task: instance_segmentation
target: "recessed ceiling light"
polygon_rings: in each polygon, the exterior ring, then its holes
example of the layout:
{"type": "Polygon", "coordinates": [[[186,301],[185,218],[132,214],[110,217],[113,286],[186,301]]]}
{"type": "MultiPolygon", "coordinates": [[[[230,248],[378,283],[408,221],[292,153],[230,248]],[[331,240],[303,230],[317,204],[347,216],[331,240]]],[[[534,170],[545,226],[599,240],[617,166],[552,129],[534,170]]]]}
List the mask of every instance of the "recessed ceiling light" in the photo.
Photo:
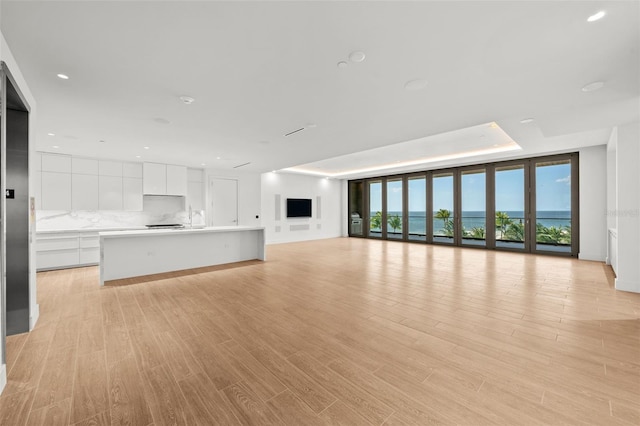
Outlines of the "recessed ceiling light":
{"type": "Polygon", "coordinates": [[[53,146],[52,147],[52,148],[57,149],[61,148],[60,147],[56,145],[55,145],[53,146]]]}
{"type": "Polygon", "coordinates": [[[348,63],[345,61],[341,61],[337,63],[337,67],[343,69],[348,67],[348,63]]]}
{"type": "Polygon", "coordinates": [[[428,83],[428,81],[424,79],[418,79],[414,80],[408,81],[405,84],[405,89],[410,90],[421,90],[427,87],[428,83]]]}
{"type": "Polygon", "coordinates": [[[145,151],[146,150],[149,150],[151,148],[148,146],[144,146],[145,151]]]}
{"type": "Polygon", "coordinates": [[[520,120],[520,123],[523,124],[527,124],[532,122],[535,120],[532,118],[527,118],[520,120]]]}
{"type": "Polygon", "coordinates": [[[272,174],[273,172],[274,174],[278,172],[276,170],[272,170],[272,174]]]}
{"type": "Polygon", "coordinates": [[[141,156],[140,155],[136,155],[135,158],[141,158],[141,156]]]}
{"type": "Polygon", "coordinates": [[[201,163],[201,166],[206,166],[206,163],[201,163]]]}
{"type": "Polygon", "coordinates": [[[220,160],[222,158],[218,156],[217,158],[216,156],[216,160],[220,160]]]}
{"type": "Polygon", "coordinates": [[[354,51],[349,54],[349,57],[350,61],[358,63],[364,61],[365,57],[366,57],[365,53],[361,51],[354,51]]]}
{"type": "Polygon", "coordinates": [[[68,80],[69,78],[69,76],[65,74],[60,74],[62,73],[58,74],[57,73],[57,77],[64,80],[68,80]]]}
{"type": "Polygon", "coordinates": [[[192,97],[188,96],[180,96],[180,98],[179,98],[183,103],[188,105],[193,103],[196,100],[192,97]]]}
{"type": "Polygon", "coordinates": [[[163,124],[170,124],[170,121],[164,118],[158,117],[153,119],[156,123],[163,124]]]}
{"type": "Polygon", "coordinates": [[[600,11],[588,17],[587,22],[594,22],[603,18],[606,14],[606,12],[604,11],[600,11]]]}
{"type": "Polygon", "coordinates": [[[310,124],[306,124],[305,127],[305,128],[309,129],[318,127],[317,126],[317,124],[313,123],[308,123],[310,124]]]}
{"type": "Polygon", "coordinates": [[[604,82],[602,81],[595,81],[584,86],[581,90],[584,92],[590,92],[595,91],[600,89],[604,86],[604,82]]]}
{"type": "Polygon", "coordinates": [[[107,141],[103,140],[100,140],[97,142],[101,143],[105,143],[107,141]]]}
{"type": "Polygon", "coordinates": [[[46,135],[51,136],[55,136],[55,134],[53,133],[49,133],[46,135]]]}

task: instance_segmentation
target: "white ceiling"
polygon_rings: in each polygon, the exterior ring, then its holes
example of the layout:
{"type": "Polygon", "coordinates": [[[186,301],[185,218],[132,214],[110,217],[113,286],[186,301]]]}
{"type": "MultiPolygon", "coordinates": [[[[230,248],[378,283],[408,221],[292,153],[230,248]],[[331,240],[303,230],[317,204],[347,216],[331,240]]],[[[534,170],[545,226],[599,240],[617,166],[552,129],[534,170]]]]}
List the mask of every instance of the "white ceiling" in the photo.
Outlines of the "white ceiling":
{"type": "Polygon", "coordinates": [[[238,170],[262,172],[298,166],[321,173],[349,175],[348,167],[361,169],[390,162],[388,154],[370,155],[376,148],[395,145],[394,162],[439,157],[418,167],[565,151],[605,143],[613,125],[639,120],[640,112],[640,3],[636,1],[508,1],[346,2],[78,1],[1,1],[1,29],[37,101],[36,144],[38,150],[137,161],[154,161],[224,169],[250,162],[238,170]],[[465,159],[444,156],[482,148],[484,142],[432,136],[495,122],[523,149],[516,151],[478,155],[465,159]],[[428,83],[424,90],[404,90],[405,82],[424,78],[428,83]],[[592,81],[605,81],[603,89],[586,93],[580,89],[592,81]],[[360,50],[367,54],[363,63],[349,62],[348,53],[360,50]],[[600,21],[589,23],[585,19],[600,9],[608,14],[600,21]],[[197,99],[191,106],[180,103],[181,94],[197,99]],[[69,74],[70,80],[58,80],[57,73],[69,74]],[[315,124],[286,138],[286,133],[315,124]],[[348,61],[347,68],[337,68],[338,61],[348,61]],[[523,118],[535,118],[531,124],[520,124],[523,118]],[[414,140],[411,150],[401,143],[414,140]],[[356,157],[359,164],[347,166],[356,157]]]}

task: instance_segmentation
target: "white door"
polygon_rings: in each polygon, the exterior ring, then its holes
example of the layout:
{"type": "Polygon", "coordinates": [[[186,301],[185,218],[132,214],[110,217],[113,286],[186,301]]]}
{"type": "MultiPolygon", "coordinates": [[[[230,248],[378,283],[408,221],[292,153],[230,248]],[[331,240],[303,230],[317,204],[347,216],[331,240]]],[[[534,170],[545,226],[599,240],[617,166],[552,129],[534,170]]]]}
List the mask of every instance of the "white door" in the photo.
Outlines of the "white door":
{"type": "Polygon", "coordinates": [[[216,178],[211,177],[210,182],[211,206],[211,226],[234,226],[238,224],[237,215],[237,191],[238,185],[236,179],[216,178]]]}

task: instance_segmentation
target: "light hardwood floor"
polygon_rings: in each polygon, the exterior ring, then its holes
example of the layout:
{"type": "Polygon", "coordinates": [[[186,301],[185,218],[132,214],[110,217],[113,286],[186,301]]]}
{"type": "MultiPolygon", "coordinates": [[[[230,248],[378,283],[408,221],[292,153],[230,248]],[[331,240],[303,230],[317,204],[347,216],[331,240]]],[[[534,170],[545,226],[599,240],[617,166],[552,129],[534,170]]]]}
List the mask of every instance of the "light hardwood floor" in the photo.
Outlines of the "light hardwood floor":
{"type": "Polygon", "coordinates": [[[266,262],[249,262],[190,275],[175,276],[149,282],[99,288],[97,267],[38,273],[38,297],[41,315],[35,331],[7,338],[8,384],[0,399],[0,425],[215,424],[359,425],[492,424],[526,425],[541,424],[640,424],[640,295],[614,291],[612,270],[600,263],[552,257],[357,239],[335,239],[268,246],[266,262]]]}

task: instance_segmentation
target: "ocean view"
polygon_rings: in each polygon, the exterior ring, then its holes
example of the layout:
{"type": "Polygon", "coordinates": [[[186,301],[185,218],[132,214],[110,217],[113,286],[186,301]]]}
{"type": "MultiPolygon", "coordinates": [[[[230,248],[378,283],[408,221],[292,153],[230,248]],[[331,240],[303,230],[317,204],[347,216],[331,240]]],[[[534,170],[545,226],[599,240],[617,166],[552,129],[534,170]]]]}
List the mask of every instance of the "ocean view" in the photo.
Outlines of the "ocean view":
{"type": "MultiPolygon", "coordinates": [[[[571,211],[538,211],[536,216],[536,222],[546,227],[563,227],[571,225],[571,211]]],[[[464,211],[462,214],[462,222],[465,229],[480,227],[486,228],[486,213],[483,211],[464,211]]],[[[410,233],[421,234],[426,234],[426,212],[422,211],[409,211],[409,228],[410,233]]],[[[511,221],[518,223],[524,220],[524,211],[505,211],[511,221]]],[[[434,221],[434,234],[442,233],[444,229],[444,220],[435,218],[434,221]]],[[[396,215],[401,216],[401,212],[397,211],[391,211],[386,214],[388,218],[396,215]]],[[[375,216],[376,212],[370,212],[371,217],[375,216]]],[[[431,217],[435,216],[436,212],[434,212],[431,217]]]]}

